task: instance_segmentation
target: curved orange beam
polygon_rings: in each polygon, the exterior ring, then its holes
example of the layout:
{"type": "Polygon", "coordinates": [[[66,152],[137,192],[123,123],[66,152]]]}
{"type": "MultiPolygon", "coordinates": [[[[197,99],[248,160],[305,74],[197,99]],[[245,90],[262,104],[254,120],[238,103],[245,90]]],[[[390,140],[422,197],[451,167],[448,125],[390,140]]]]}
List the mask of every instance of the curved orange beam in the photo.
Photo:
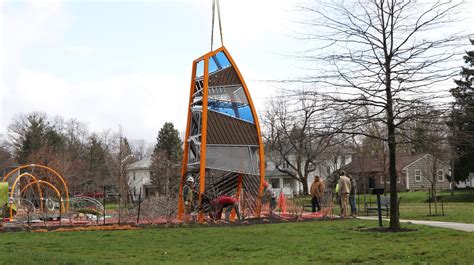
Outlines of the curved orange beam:
{"type": "MultiPolygon", "coordinates": [[[[27,185],[27,186],[32,184],[33,183],[38,183],[38,181],[36,178],[36,177],[29,173],[22,173],[24,174],[20,174],[15,180],[13,184],[10,192],[10,196],[8,197],[12,198],[14,197],[14,193],[16,188],[16,186],[21,179],[22,178],[26,176],[34,179],[35,180],[27,185]]],[[[10,204],[10,219],[12,219],[13,215],[13,210],[10,204]]],[[[42,197],[42,193],[40,193],[41,198],[42,197]]],[[[39,189],[39,186],[38,187],[39,189]]]]}
{"type": "Polygon", "coordinates": [[[11,175],[15,172],[20,170],[24,168],[34,168],[36,167],[45,169],[51,172],[57,177],[59,178],[64,187],[65,194],[66,200],[66,212],[68,211],[69,205],[69,196],[68,187],[66,182],[64,179],[58,172],[51,168],[43,165],[31,164],[27,165],[20,166],[11,171],[6,175],[4,176],[3,181],[4,182],[6,182],[11,175]]]}
{"type": "Polygon", "coordinates": [[[62,206],[62,211],[64,214],[64,205],[63,200],[61,196],[60,192],[54,185],[47,181],[39,180],[32,182],[28,184],[22,189],[20,193],[22,193],[28,188],[32,185],[35,184],[45,184],[51,188],[55,191],[57,195],[60,200],[60,202],[62,206]]]}
{"type": "MultiPolygon", "coordinates": [[[[43,197],[42,191],[39,183],[37,183],[38,179],[33,175],[29,173],[24,173],[20,175],[19,175],[17,179],[17,180],[22,177],[24,176],[28,176],[32,178],[37,184],[37,185],[38,192],[41,198],[43,197]]],[[[43,203],[44,202],[40,201],[40,208],[42,211],[43,207],[43,203]]],[[[14,189],[12,186],[11,192],[12,192],[10,197],[13,197],[13,193],[14,189]]],[[[14,185],[16,185],[15,182],[14,185]]],[[[22,193],[21,191],[20,194],[22,193]]],[[[16,180],[15,181],[16,183],[16,180]]]]}
{"type": "Polygon", "coordinates": [[[185,139],[184,144],[184,151],[182,163],[181,177],[178,198],[178,219],[183,221],[184,204],[182,194],[185,181],[185,175],[187,170],[187,166],[189,153],[189,144],[187,140],[190,134],[190,127],[189,125],[191,121],[192,114],[190,108],[191,102],[192,104],[195,85],[194,83],[195,81],[196,67],[197,61],[193,61],[192,72],[189,100],[187,122],[185,139]]]}
{"type": "MultiPolygon", "coordinates": [[[[207,131],[207,127],[208,105],[208,95],[209,77],[209,73],[208,69],[209,65],[209,57],[204,58],[204,75],[203,80],[204,88],[203,86],[202,109],[202,116],[201,123],[202,121],[201,132],[201,140],[200,171],[200,179],[198,199],[198,204],[201,209],[202,202],[202,196],[205,190],[206,164],[206,153],[207,131]]],[[[200,209],[198,219],[201,223],[204,218],[204,213],[200,209]]]]}
{"type": "Polygon", "coordinates": [[[256,216],[259,217],[261,209],[261,202],[264,190],[265,172],[264,148],[261,131],[257,114],[252,100],[246,84],[238,68],[233,59],[227,50],[224,46],[223,46],[211,55],[217,54],[217,53],[222,50],[231,64],[234,68],[240,80],[249,104],[257,131],[257,133],[259,144],[259,158],[260,162],[259,169],[260,177],[259,198],[257,202],[256,216]]]}

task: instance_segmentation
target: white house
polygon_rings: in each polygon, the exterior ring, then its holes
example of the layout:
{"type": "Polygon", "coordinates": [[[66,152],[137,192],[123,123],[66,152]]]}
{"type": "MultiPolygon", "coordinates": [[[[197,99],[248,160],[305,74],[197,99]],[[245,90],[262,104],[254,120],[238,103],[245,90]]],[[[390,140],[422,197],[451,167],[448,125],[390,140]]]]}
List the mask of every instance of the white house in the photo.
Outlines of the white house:
{"type": "Polygon", "coordinates": [[[463,181],[458,181],[456,184],[456,188],[465,188],[469,187],[473,188],[474,186],[474,173],[472,172],[470,172],[468,177],[463,181]]]}
{"type": "MultiPolygon", "coordinates": [[[[267,158],[266,167],[266,178],[274,191],[279,195],[281,191],[287,196],[291,196],[303,193],[303,187],[302,183],[285,173],[280,172],[276,167],[272,159],[267,158]]],[[[317,163],[315,169],[308,176],[307,180],[309,189],[316,175],[320,176],[325,181],[334,172],[351,162],[352,158],[351,154],[333,154],[329,152],[326,152],[317,163]]],[[[279,168],[285,169],[289,169],[288,163],[282,162],[279,168]]],[[[289,155],[289,159],[292,164],[295,159],[294,156],[289,155]]]]}
{"type": "Polygon", "coordinates": [[[146,158],[131,164],[127,167],[127,175],[128,183],[131,195],[132,195],[133,199],[138,199],[139,194],[141,189],[142,194],[142,198],[147,198],[147,197],[155,195],[156,191],[156,187],[152,185],[151,180],[151,173],[150,169],[152,162],[150,157],[146,157],[146,158]]]}

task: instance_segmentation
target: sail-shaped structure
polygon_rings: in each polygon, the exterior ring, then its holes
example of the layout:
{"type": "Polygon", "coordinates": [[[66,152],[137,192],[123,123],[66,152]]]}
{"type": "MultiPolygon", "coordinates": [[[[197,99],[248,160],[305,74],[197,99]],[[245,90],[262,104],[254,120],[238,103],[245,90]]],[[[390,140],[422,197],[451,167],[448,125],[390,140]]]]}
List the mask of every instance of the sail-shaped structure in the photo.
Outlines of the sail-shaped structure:
{"type": "MultiPolygon", "coordinates": [[[[240,200],[241,210],[246,216],[259,216],[260,212],[265,169],[263,144],[257,115],[248,90],[243,78],[231,56],[224,46],[204,55],[193,62],[186,133],[179,195],[178,218],[182,220],[184,209],[183,205],[182,192],[186,177],[192,175],[195,179],[195,189],[198,194],[197,204],[201,207],[204,197],[211,199],[221,195],[232,196],[240,200]]],[[[202,211],[199,216],[201,221],[203,217],[202,211]]]]}

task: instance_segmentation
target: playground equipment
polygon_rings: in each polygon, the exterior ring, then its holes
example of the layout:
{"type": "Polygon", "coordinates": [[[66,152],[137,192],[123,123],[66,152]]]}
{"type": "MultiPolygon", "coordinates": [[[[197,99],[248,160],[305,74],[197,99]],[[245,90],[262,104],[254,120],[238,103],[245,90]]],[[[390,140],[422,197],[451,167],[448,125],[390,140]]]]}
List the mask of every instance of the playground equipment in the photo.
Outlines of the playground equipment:
{"type": "Polygon", "coordinates": [[[203,221],[204,213],[203,196],[211,200],[221,195],[232,196],[240,200],[241,209],[245,216],[259,216],[260,212],[265,170],[264,155],[264,150],[258,118],[246,84],[236,64],[224,46],[213,51],[214,17],[217,9],[221,45],[223,45],[222,29],[219,5],[219,0],[213,0],[212,17],[211,52],[204,55],[193,61],[188,110],[187,124],[178,203],[178,218],[182,220],[184,212],[183,191],[185,180],[189,175],[193,176],[196,184],[195,189],[198,195],[197,206],[199,210],[199,221],[203,221]]]}
{"type": "Polygon", "coordinates": [[[56,171],[48,166],[31,164],[18,167],[13,170],[3,177],[3,182],[8,183],[9,189],[9,193],[8,203],[4,209],[8,207],[8,214],[10,221],[13,220],[13,216],[21,213],[21,202],[31,202],[26,204],[28,216],[32,204],[35,210],[37,209],[45,215],[60,215],[69,210],[69,193],[67,184],[64,178],[56,171]]]}
{"type": "Polygon", "coordinates": [[[51,220],[60,220],[64,217],[67,216],[71,222],[80,214],[87,216],[93,216],[97,222],[104,211],[103,205],[95,199],[83,196],[75,197],[70,198],[68,186],[64,177],[55,170],[47,166],[34,164],[19,166],[3,177],[3,182],[0,182],[0,201],[4,220],[21,222],[27,219],[28,223],[33,220],[41,220],[44,222],[51,220]]]}
{"type": "MultiPolygon", "coordinates": [[[[182,220],[184,211],[182,196],[183,186],[187,175],[191,174],[195,177],[196,189],[198,193],[198,204],[201,209],[203,194],[212,199],[220,195],[230,195],[242,200],[245,204],[241,208],[251,212],[253,216],[258,216],[260,212],[260,199],[263,193],[264,171],[264,149],[257,115],[245,82],[236,65],[225,47],[221,47],[216,50],[212,51],[197,59],[193,63],[187,125],[182,170],[178,209],[178,217],[182,220]]],[[[203,217],[202,211],[199,218],[201,221],[203,217]]]]}

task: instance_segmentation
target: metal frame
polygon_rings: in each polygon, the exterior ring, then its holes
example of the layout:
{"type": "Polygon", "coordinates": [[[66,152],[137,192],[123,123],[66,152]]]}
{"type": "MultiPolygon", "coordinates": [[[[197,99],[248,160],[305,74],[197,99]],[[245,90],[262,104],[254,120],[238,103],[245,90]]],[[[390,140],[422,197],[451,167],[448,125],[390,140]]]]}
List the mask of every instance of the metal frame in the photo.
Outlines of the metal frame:
{"type": "MultiPolygon", "coordinates": [[[[202,56],[193,61],[191,79],[189,98],[187,123],[184,147],[184,153],[182,163],[181,177],[179,193],[178,208],[178,219],[183,220],[184,206],[182,194],[185,181],[186,174],[188,170],[188,162],[190,145],[188,141],[190,134],[192,117],[193,113],[192,110],[194,97],[201,93],[202,95],[201,131],[201,142],[199,168],[199,183],[198,204],[201,205],[202,200],[202,196],[205,190],[206,155],[207,122],[209,90],[209,59],[220,52],[223,52],[234,69],[240,81],[249,105],[257,132],[259,153],[259,167],[260,183],[258,191],[258,195],[256,208],[254,216],[259,217],[261,209],[261,200],[264,188],[263,185],[265,177],[264,149],[258,117],[255,108],[246,84],[236,64],[226,48],[223,46],[202,56]],[[196,78],[197,65],[200,61],[204,62],[203,76],[196,78]],[[202,79],[202,87],[196,88],[195,83],[202,79]]],[[[240,175],[238,183],[238,196],[240,196],[240,192],[242,188],[242,175],[240,175]]],[[[202,221],[204,216],[202,210],[199,214],[199,221],[202,221]]]]}

